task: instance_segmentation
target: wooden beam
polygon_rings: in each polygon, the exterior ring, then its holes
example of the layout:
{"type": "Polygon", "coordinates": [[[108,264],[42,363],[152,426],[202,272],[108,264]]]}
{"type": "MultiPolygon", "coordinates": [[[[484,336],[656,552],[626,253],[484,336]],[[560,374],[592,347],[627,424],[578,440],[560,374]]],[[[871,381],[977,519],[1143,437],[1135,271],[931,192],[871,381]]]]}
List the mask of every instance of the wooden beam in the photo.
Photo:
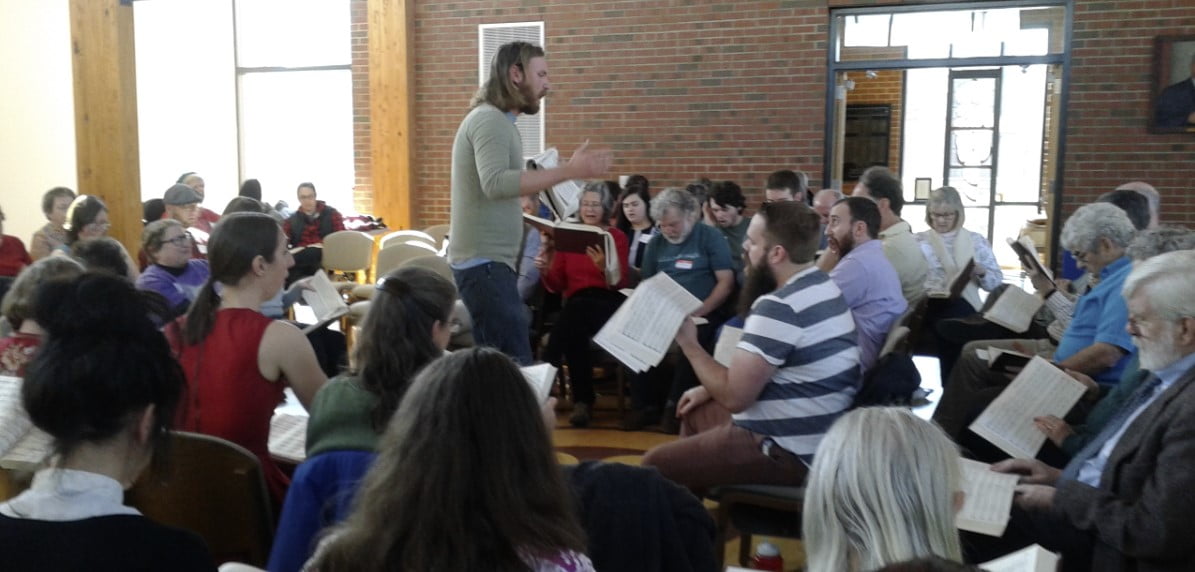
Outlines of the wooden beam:
{"type": "Polygon", "coordinates": [[[414,96],[413,27],[414,0],[368,0],[368,67],[370,98],[371,167],[375,216],[382,216],[391,228],[410,228],[412,221],[413,143],[413,106],[414,96]]]}
{"type": "Polygon", "coordinates": [[[120,241],[133,253],[138,252],[141,229],[141,208],[133,17],[133,7],[119,0],[70,0],[70,11],[77,149],[78,192],[98,196],[107,204],[112,225],[109,234],[120,241]]]}

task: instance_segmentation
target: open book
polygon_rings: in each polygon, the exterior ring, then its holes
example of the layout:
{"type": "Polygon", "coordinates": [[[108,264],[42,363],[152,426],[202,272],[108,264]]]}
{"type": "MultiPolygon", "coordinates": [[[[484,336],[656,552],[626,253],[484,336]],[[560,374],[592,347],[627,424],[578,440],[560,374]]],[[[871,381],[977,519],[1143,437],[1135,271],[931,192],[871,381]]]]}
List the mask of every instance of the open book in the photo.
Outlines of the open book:
{"type": "Polygon", "coordinates": [[[640,283],[628,299],[624,302],[592,340],[633,371],[642,372],[659,364],[668,350],[682,323],[693,312],[701,307],[701,302],[662,271],[640,283]]]}
{"type": "Polygon", "coordinates": [[[545,403],[548,399],[552,388],[555,382],[556,376],[558,369],[549,363],[543,363],[530,366],[521,367],[520,370],[531,386],[539,404],[545,403]]]}
{"type": "Polygon", "coordinates": [[[999,295],[983,314],[983,318],[1018,333],[1024,333],[1029,329],[1034,316],[1044,303],[1042,299],[1035,295],[1028,293],[1014,285],[1008,285],[999,295]]]}
{"type": "Polygon", "coordinates": [[[616,285],[621,279],[620,262],[614,240],[610,233],[599,227],[587,224],[565,221],[554,222],[528,214],[523,214],[524,221],[550,236],[557,251],[586,254],[588,247],[597,247],[603,250],[605,257],[605,274],[607,284],[616,285]]]}
{"type": "Polygon", "coordinates": [[[1015,487],[1018,481],[1018,475],[992,472],[989,465],[968,459],[960,459],[964,505],[956,515],[956,525],[959,529],[997,537],[1002,536],[1009,521],[1015,487]]]}
{"type": "MultiPolygon", "coordinates": [[[[541,200],[559,221],[566,219],[578,211],[582,186],[575,181],[567,180],[539,193],[541,200]]],[[[559,165],[559,154],[555,147],[551,147],[527,161],[528,170],[550,169],[555,168],[559,165]]]]}
{"type": "Polygon", "coordinates": [[[1053,274],[1041,264],[1037,256],[1036,247],[1032,239],[1028,236],[1023,236],[1018,239],[1006,238],[1007,242],[1017,254],[1023,265],[1026,266],[1026,270],[1031,270],[1048,279],[1053,287],[1057,287],[1053,279],[1053,274]]]}
{"type": "Polygon", "coordinates": [[[33,425],[21,402],[21,390],[22,380],[16,377],[0,376],[0,468],[23,470],[36,470],[52,453],[52,438],[33,425]]]}
{"type": "Polygon", "coordinates": [[[743,329],[731,326],[723,326],[719,337],[716,343],[713,358],[720,364],[727,367],[730,367],[733,355],[743,335],[743,329]]]}
{"type": "Polygon", "coordinates": [[[1064,417],[1086,391],[1085,386],[1041,357],[1033,357],[1018,375],[968,428],[1015,458],[1035,459],[1047,436],[1035,427],[1033,418],[1049,415],[1064,417]]]}
{"type": "Polygon", "coordinates": [[[979,565],[980,569],[990,572],[1056,572],[1060,559],[1057,555],[1036,544],[1007,555],[979,565]]]}
{"type": "Polygon", "coordinates": [[[328,278],[326,273],[321,270],[314,274],[310,283],[312,290],[304,290],[302,294],[303,299],[312,309],[315,314],[317,322],[304,328],[302,332],[306,334],[325,326],[349,312],[349,308],[339,293],[328,278]]]}
{"type": "Polygon", "coordinates": [[[973,257],[967,260],[969,261],[958,272],[948,276],[945,285],[946,289],[942,291],[932,291],[928,293],[931,298],[957,299],[961,296],[964,290],[971,281],[975,266],[975,261],[973,257]]]}

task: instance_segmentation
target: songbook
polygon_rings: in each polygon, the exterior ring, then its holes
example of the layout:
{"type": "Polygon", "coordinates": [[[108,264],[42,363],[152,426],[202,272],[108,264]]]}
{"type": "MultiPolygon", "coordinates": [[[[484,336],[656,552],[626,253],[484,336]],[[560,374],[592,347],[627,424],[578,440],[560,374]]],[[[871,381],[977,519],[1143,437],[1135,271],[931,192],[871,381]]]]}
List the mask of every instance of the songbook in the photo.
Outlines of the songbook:
{"type": "Polygon", "coordinates": [[[1009,373],[1014,373],[1018,372],[1026,366],[1033,356],[1016,351],[1003,349],[989,346],[987,350],[977,349],[977,356],[987,361],[989,369],[996,371],[1001,371],[1009,373]]]}
{"type": "Polygon", "coordinates": [[[1018,475],[999,473],[990,470],[990,465],[967,459],[960,459],[960,467],[962,475],[962,488],[964,495],[964,505],[956,515],[956,525],[959,529],[997,537],[1002,536],[1009,521],[1013,498],[1018,480],[1018,475]]]}
{"type": "Polygon", "coordinates": [[[1055,572],[1058,568],[1060,557],[1056,554],[1036,544],[1012,553],[979,565],[980,569],[990,572],[1055,572]]]}
{"type": "Polygon", "coordinates": [[[947,277],[946,285],[946,289],[941,291],[932,291],[928,294],[931,298],[958,299],[971,281],[975,266],[975,261],[973,257],[957,272],[947,277]]]}
{"type": "Polygon", "coordinates": [[[542,405],[549,399],[551,390],[555,382],[558,369],[549,363],[543,363],[530,366],[521,367],[520,370],[530,385],[537,398],[538,403],[542,405]]]}
{"type": "Polygon", "coordinates": [[[305,413],[293,413],[276,411],[271,419],[268,446],[271,456],[294,463],[302,463],[306,458],[305,442],[309,416],[305,413]]]}
{"type": "Polygon", "coordinates": [[[604,229],[593,225],[566,221],[553,222],[536,216],[524,213],[523,217],[525,222],[533,226],[553,239],[554,247],[557,251],[586,254],[588,248],[595,247],[602,249],[605,256],[605,273],[607,284],[614,285],[621,280],[620,264],[616,247],[612,235],[604,229]]]}
{"type": "Polygon", "coordinates": [[[312,309],[316,317],[316,323],[306,327],[301,331],[306,334],[326,326],[349,312],[349,308],[340,294],[330,281],[326,273],[321,270],[316,272],[310,281],[311,290],[303,290],[302,295],[303,299],[312,309]]]}
{"type": "Polygon", "coordinates": [[[1009,245],[1016,253],[1022,264],[1026,266],[1026,270],[1030,270],[1046,278],[1051,284],[1051,286],[1056,288],[1052,273],[1042,265],[1037,256],[1036,251],[1036,247],[1032,239],[1027,235],[1015,240],[1011,238],[1005,239],[1009,245]]]}
{"type": "MultiPolygon", "coordinates": [[[[566,180],[540,193],[540,200],[547,206],[557,220],[564,220],[573,215],[579,210],[580,197],[583,187],[575,181],[566,180]]],[[[528,170],[550,169],[555,168],[559,165],[559,153],[555,147],[551,147],[527,161],[528,170]]]]}
{"type": "Polygon", "coordinates": [[[701,301],[678,284],[665,273],[660,272],[640,284],[592,340],[633,371],[642,372],[659,364],[671,345],[683,321],[701,306],[701,301]]]}
{"type": "Polygon", "coordinates": [[[1039,356],[1034,356],[1006,388],[980,415],[968,428],[1015,458],[1034,459],[1046,440],[1046,435],[1035,427],[1033,418],[1052,415],[1062,418],[1078,401],[1087,390],[1084,385],[1039,356]]]}
{"type": "Polygon", "coordinates": [[[22,378],[8,376],[0,376],[0,468],[23,470],[34,470],[46,460],[52,452],[52,438],[47,434],[33,425],[21,401],[21,392],[22,378]]]}
{"type": "Polygon", "coordinates": [[[1034,316],[1045,302],[1037,296],[1028,293],[1014,285],[1008,285],[984,313],[983,318],[1018,333],[1024,333],[1029,329],[1034,316]]]}
{"type": "Polygon", "coordinates": [[[730,367],[733,355],[743,334],[743,329],[731,326],[723,326],[717,342],[715,346],[714,357],[715,361],[724,366],[730,367]]]}

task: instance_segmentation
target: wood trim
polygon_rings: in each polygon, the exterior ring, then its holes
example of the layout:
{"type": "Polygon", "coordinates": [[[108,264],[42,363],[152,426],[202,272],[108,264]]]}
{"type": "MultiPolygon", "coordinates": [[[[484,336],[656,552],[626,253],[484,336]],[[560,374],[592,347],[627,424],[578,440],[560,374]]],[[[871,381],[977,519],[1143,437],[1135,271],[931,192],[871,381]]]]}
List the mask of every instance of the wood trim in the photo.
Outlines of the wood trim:
{"type": "Polygon", "coordinates": [[[368,0],[367,8],[368,34],[368,66],[370,105],[373,208],[375,216],[381,216],[392,229],[406,229],[412,226],[413,144],[414,60],[413,56],[414,18],[414,0],[368,0]]]}
{"type": "Polygon", "coordinates": [[[70,16],[76,133],[78,193],[98,196],[107,204],[112,225],[109,234],[120,241],[132,252],[137,252],[142,227],[133,17],[133,7],[119,0],[70,0],[70,16]]]}

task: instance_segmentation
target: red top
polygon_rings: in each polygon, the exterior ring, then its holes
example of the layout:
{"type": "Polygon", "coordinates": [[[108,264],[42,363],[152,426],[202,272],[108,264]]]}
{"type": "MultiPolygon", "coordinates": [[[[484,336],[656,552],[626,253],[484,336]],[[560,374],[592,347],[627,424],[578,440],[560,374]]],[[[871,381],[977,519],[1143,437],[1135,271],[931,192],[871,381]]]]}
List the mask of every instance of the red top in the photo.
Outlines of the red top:
{"type": "Polygon", "coordinates": [[[32,264],[32,260],[22,241],[16,237],[11,235],[3,235],[0,244],[0,276],[16,276],[26,266],[32,264]]]}
{"type": "Polygon", "coordinates": [[[217,312],[214,326],[204,341],[196,345],[182,347],[180,335],[185,324],[185,317],[176,320],[177,327],[166,327],[166,334],[187,378],[188,393],[180,407],[178,429],[216,436],[241,445],[259,458],[267,486],[276,504],[280,507],[290,480],[272,460],[268,447],[271,418],[275,408],[283,400],[284,378],[272,382],[261,375],[258,365],[259,347],[265,331],[274,321],[256,311],[245,309],[225,309],[217,312]]]}
{"type": "Polygon", "coordinates": [[[18,377],[24,377],[26,366],[32,359],[41,342],[41,337],[37,335],[15,332],[8,337],[0,338],[0,375],[18,377]]]}
{"type": "Polygon", "coordinates": [[[624,233],[617,228],[609,227],[604,229],[610,233],[614,241],[619,263],[620,273],[619,283],[612,287],[606,283],[604,271],[596,266],[591,258],[586,253],[556,252],[547,273],[542,275],[542,281],[546,289],[552,292],[561,292],[566,299],[581,290],[588,288],[622,288],[628,281],[628,261],[629,243],[624,233]]]}

